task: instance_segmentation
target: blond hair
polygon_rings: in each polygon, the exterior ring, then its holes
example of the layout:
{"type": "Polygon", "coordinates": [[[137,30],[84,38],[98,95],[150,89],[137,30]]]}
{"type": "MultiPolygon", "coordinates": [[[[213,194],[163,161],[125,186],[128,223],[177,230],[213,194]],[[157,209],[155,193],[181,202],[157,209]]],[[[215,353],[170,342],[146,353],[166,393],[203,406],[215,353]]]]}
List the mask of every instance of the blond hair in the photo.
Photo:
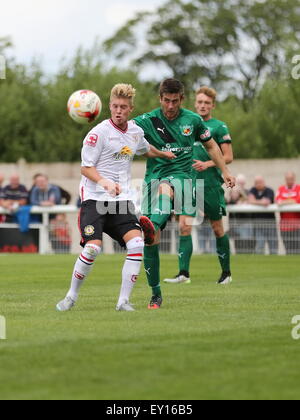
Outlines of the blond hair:
{"type": "Polygon", "coordinates": [[[198,96],[200,94],[204,94],[209,97],[213,99],[213,103],[215,103],[216,102],[217,94],[216,90],[208,87],[206,86],[204,86],[202,87],[196,91],[196,95],[198,96]]]}
{"type": "Polygon", "coordinates": [[[136,94],[136,89],[134,89],[132,85],[124,84],[117,84],[112,90],[110,99],[111,101],[116,98],[120,98],[129,99],[131,105],[133,106],[134,99],[136,94]]]}

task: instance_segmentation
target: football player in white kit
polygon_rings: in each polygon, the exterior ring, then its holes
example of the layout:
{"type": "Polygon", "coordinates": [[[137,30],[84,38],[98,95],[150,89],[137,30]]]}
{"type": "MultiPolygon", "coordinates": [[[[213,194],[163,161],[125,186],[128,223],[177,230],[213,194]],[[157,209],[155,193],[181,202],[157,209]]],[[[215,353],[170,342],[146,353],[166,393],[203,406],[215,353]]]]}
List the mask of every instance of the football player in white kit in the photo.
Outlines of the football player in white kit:
{"type": "Polygon", "coordinates": [[[90,131],[84,141],[82,152],[82,179],[80,187],[82,206],[79,225],[81,230],[83,251],[75,265],[70,288],[65,299],[57,304],[57,310],[62,312],[71,310],[77,302],[80,289],[92,268],[97,257],[101,252],[103,235],[104,231],[122,246],[126,247],[128,252],[122,274],[122,285],[119,300],[117,306],[117,311],[135,311],[129,301],[134,286],[140,273],[145,243],[143,238],[141,224],[147,227],[145,234],[145,242],[148,234],[153,235],[151,228],[152,224],[150,220],[139,221],[136,216],[134,206],[131,200],[131,164],[135,155],[144,155],[150,158],[158,157],[175,160],[176,156],[171,152],[161,152],[149,144],[144,137],[144,131],[133,122],[128,120],[133,110],[135,91],[131,85],[119,84],[112,89],[110,103],[111,119],[103,122],[90,131]]]}

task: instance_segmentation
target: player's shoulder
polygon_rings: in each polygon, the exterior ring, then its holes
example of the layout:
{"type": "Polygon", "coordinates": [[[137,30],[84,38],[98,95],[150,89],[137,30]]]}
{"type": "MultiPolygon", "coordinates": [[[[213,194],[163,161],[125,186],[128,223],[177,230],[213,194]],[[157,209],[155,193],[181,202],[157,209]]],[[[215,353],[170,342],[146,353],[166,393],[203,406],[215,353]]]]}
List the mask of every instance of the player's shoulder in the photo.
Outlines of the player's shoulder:
{"type": "Polygon", "coordinates": [[[93,128],[91,131],[96,132],[100,132],[104,130],[108,130],[112,128],[112,125],[109,119],[103,121],[94,127],[93,128]]]}
{"type": "Polygon", "coordinates": [[[211,120],[213,124],[214,124],[216,128],[225,129],[229,130],[228,129],[228,124],[225,122],[221,120],[214,118],[211,120]]]}
{"type": "Polygon", "coordinates": [[[128,129],[130,132],[134,132],[136,134],[144,135],[144,130],[139,126],[135,120],[132,120],[128,122],[128,129]]]}
{"type": "Polygon", "coordinates": [[[161,110],[162,109],[158,108],[154,110],[143,114],[135,118],[135,121],[144,121],[151,120],[151,118],[155,117],[159,117],[161,114],[161,110]]]}
{"type": "Polygon", "coordinates": [[[91,129],[88,133],[83,141],[83,146],[89,146],[95,148],[99,144],[104,142],[106,138],[110,137],[111,125],[108,119],[103,121],[91,129]]]}

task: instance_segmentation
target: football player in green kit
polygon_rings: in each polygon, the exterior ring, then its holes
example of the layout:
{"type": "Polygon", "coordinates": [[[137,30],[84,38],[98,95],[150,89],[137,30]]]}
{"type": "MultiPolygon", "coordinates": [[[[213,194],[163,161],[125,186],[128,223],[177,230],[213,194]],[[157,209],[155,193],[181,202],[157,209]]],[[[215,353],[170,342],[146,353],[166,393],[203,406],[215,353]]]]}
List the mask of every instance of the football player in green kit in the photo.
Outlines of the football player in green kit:
{"type": "MultiPolygon", "coordinates": [[[[145,136],[149,143],[161,150],[170,150],[178,157],[171,162],[166,162],[160,159],[152,159],[148,160],[145,182],[144,197],[148,199],[148,205],[143,207],[143,213],[151,219],[150,225],[147,218],[140,220],[145,236],[146,247],[144,261],[149,285],[152,289],[152,298],[149,305],[149,309],[159,309],[162,304],[162,295],[160,285],[160,257],[159,252],[160,234],[167,224],[172,208],[178,197],[184,197],[184,201],[192,201],[192,183],[193,148],[195,141],[200,141],[211,156],[216,166],[220,168],[227,186],[232,188],[235,184],[235,179],[229,172],[219,147],[212,137],[209,129],[205,126],[201,117],[197,114],[182,108],[182,104],[184,100],[184,87],[180,81],[173,79],[166,79],[160,86],[160,99],[161,107],[151,112],[135,118],[135,122],[144,130],[145,136]]],[[[190,206],[183,205],[178,213],[180,217],[180,225],[186,228],[187,222],[194,215],[195,210],[185,210],[190,206]]],[[[192,248],[192,237],[185,242],[185,249],[192,248]]]]}
{"type": "MultiPolygon", "coordinates": [[[[223,187],[224,181],[220,172],[203,146],[201,142],[196,141],[194,145],[194,153],[193,176],[195,180],[204,180],[204,213],[209,219],[216,237],[217,245],[217,251],[222,271],[218,284],[226,285],[232,282],[230,262],[230,245],[229,238],[225,233],[223,222],[223,218],[226,214],[226,206],[223,187]]],[[[204,86],[196,92],[196,108],[197,112],[204,120],[205,124],[210,130],[212,136],[217,143],[224,157],[226,164],[232,163],[233,159],[233,153],[231,136],[227,125],[223,122],[213,118],[212,113],[215,108],[216,102],[217,92],[213,89],[204,86]]],[[[165,283],[190,283],[190,266],[191,252],[185,258],[186,265],[174,279],[165,279],[165,283]]],[[[186,235],[191,235],[192,231],[192,227],[187,227],[186,235]]],[[[183,250],[184,241],[179,247],[183,250]]]]}

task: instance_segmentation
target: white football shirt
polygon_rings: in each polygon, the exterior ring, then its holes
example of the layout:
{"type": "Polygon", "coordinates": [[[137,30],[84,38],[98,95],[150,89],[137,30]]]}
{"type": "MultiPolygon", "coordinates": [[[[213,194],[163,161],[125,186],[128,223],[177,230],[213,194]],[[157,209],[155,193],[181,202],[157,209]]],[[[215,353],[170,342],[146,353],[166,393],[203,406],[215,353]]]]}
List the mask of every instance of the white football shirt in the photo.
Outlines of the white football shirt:
{"type": "Polygon", "coordinates": [[[92,200],[99,201],[131,201],[133,197],[131,186],[131,166],[135,155],[144,155],[150,151],[150,145],[144,137],[144,131],[136,125],[134,121],[129,121],[127,129],[124,131],[117,127],[112,120],[106,120],[91,130],[84,140],[82,152],[82,167],[95,167],[98,173],[105,178],[121,185],[122,193],[116,197],[111,196],[104,188],[83,176],[80,185],[80,195],[82,201],[92,200]]]}

